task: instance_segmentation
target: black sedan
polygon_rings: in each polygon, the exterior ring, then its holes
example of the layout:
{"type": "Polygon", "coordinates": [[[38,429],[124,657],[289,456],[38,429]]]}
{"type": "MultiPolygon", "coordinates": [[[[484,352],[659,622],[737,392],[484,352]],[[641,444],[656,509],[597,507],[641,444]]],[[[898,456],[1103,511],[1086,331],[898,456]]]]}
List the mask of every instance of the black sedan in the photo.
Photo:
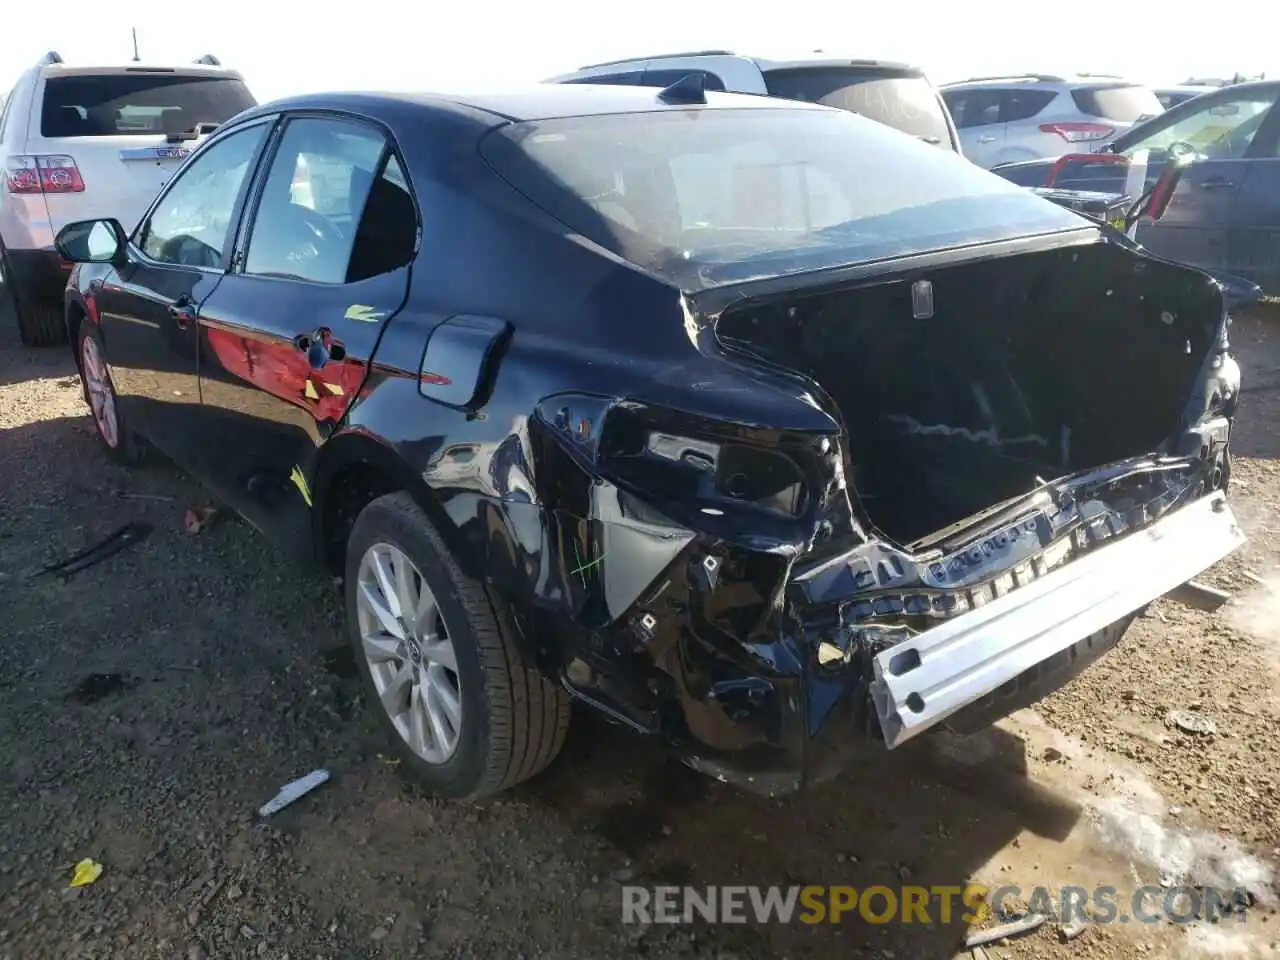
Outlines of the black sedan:
{"type": "Polygon", "coordinates": [[[1235,84],[1197,96],[1134,128],[1102,147],[1096,159],[1085,157],[1024,161],[994,166],[992,172],[1022,186],[1061,188],[1115,194],[1125,193],[1130,171],[1127,160],[1146,154],[1146,186],[1150,188],[1172,159],[1185,168],[1161,218],[1138,223],[1136,239],[1155,254],[1217,273],[1236,274],[1272,293],[1280,292],[1280,136],[1280,82],[1272,80],[1235,84]]]}
{"type": "Polygon", "coordinates": [[[462,799],[490,794],[538,773],[561,749],[574,699],[672,745],[688,764],[751,789],[780,794],[834,771],[868,733],[891,748],[934,728],[973,729],[1043,695],[1117,642],[1135,613],[1235,549],[1242,540],[1224,496],[1240,371],[1227,352],[1223,289],[1205,274],[1144,255],[1123,239],[956,157],[845,111],[757,97],[707,93],[693,77],[664,90],[557,84],[510,96],[317,95],[262,105],[228,122],[188,159],[131,232],[112,220],[71,224],[58,239],[75,268],[66,292],[66,322],[105,452],[124,462],[160,450],[280,545],[342,579],[351,641],[373,705],[405,762],[437,793],[462,799]]]}

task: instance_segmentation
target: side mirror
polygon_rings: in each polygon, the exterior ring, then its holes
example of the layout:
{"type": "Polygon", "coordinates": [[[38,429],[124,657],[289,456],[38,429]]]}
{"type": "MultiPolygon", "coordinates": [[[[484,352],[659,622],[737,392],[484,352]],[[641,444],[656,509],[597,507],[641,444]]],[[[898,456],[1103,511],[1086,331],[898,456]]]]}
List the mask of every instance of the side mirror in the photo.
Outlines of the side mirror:
{"type": "Polygon", "coordinates": [[[59,232],[55,240],[56,249],[63,258],[74,263],[100,263],[117,262],[122,258],[127,245],[127,235],[119,222],[112,218],[95,220],[77,221],[64,226],[59,232]]]}

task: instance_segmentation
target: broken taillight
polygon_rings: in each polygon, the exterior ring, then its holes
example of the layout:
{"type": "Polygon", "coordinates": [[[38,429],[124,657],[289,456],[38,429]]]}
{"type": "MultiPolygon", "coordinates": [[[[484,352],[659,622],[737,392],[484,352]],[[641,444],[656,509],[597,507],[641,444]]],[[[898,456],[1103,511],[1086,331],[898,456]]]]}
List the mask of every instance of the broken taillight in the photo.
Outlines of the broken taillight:
{"type": "Polygon", "coordinates": [[[788,444],[776,431],[756,431],[684,413],[630,401],[610,402],[601,398],[561,395],[548,402],[542,418],[560,434],[567,448],[592,461],[601,474],[643,495],[686,503],[707,516],[720,516],[741,506],[764,511],[789,520],[800,516],[808,505],[811,482],[803,465],[806,457],[831,448],[808,436],[788,444]]]}

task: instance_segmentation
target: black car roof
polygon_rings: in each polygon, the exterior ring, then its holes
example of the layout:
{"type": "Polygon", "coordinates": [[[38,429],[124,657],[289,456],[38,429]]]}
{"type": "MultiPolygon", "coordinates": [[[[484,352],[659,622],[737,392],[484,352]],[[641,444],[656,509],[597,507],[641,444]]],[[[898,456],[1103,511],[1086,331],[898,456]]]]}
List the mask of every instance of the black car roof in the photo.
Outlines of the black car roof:
{"type": "MultiPolygon", "coordinates": [[[[667,104],[658,98],[659,88],[586,84],[540,84],[523,90],[507,93],[466,95],[390,92],[311,94],[281,99],[262,104],[242,115],[242,119],[287,110],[344,110],[378,117],[403,114],[416,109],[470,116],[487,115],[494,121],[516,122],[559,118],[690,109],[687,104],[667,104]]],[[[743,109],[828,110],[832,108],[801,102],[746,94],[707,92],[705,105],[697,104],[696,109],[743,109]]]]}

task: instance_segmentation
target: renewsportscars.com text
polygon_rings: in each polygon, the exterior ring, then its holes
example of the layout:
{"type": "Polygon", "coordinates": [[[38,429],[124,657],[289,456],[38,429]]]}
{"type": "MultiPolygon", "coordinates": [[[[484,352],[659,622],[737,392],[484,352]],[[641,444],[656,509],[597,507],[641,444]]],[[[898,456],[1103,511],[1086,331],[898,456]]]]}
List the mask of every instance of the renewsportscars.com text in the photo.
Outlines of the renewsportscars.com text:
{"type": "Polygon", "coordinates": [[[1243,918],[1243,908],[1252,903],[1248,891],[1182,886],[1140,886],[1127,895],[1110,886],[1086,887],[1064,886],[1055,897],[1044,886],[1025,891],[1017,886],[948,885],[889,887],[816,886],[622,887],[623,923],[793,923],[817,924],[861,921],[874,924],[953,923],[979,924],[1002,914],[1004,905],[1025,899],[1028,911],[1056,917],[1063,923],[1088,919],[1095,923],[1188,923],[1203,917],[1223,917],[1233,913],[1243,918]]]}

